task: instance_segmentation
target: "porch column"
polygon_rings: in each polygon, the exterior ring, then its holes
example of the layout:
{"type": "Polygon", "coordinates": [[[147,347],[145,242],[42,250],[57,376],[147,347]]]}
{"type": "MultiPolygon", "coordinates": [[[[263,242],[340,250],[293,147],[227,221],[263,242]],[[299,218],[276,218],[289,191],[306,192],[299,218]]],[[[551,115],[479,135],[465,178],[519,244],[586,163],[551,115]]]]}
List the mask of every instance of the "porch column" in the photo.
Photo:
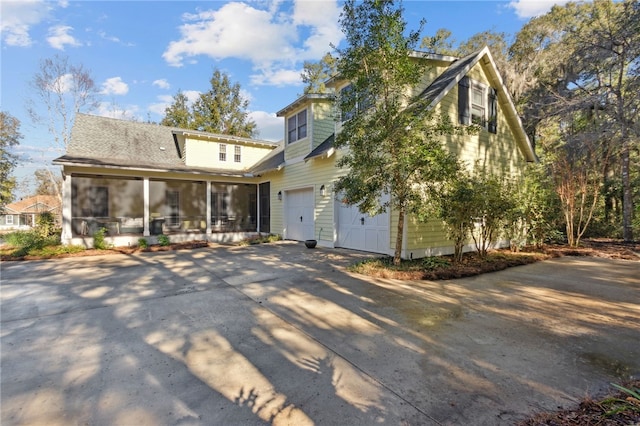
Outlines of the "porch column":
{"type": "Polygon", "coordinates": [[[143,232],[143,236],[147,237],[150,236],[150,230],[149,226],[150,222],[150,210],[149,206],[150,198],[150,190],[149,192],[150,185],[148,177],[143,177],[143,187],[144,209],[143,223],[144,225],[143,232]]]}
{"type": "Polygon", "coordinates": [[[206,233],[208,237],[212,232],[211,215],[211,181],[206,181],[206,233]]]}
{"type": "Polygon", "coordinates": [[[71,243],[72,237],[72,176],[63,174],[62,201],[62,226],[61,239],[63,243],[67,244],[71,243]]]}

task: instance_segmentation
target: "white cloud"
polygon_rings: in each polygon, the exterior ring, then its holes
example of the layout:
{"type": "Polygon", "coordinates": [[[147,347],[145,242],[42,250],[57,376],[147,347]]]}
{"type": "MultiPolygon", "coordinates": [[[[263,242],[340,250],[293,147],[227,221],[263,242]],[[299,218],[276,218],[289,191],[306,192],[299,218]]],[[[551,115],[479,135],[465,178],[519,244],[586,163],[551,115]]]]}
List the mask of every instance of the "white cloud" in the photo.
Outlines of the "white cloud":
{"type": "Polygon", "coordinates": [[[47,2],[40,0],[23,0],[21,1],[0,1],[0,15],[3,17],[0,20],[0,31],[3,41],[6,45],[23,47],[30,46],[32,43],[29,32],[31,27],[43,21],[51,9],[47,2]]]}
{"type": "Polygon", "coordinates": [[[134,121],[143,121],[143,119],[138,116],[139,111],[139,107],[135,105],[131,105],[123,107],[115,103],[110,103],[102,102],[98,107],[97,111],[93,112],[97,115],[104,117],[127,120],[134,121]]]}
{"type": "MultiPolygon", "coordinates": [[[[148,106],[148,111],[159,116],[164,116],[166,108],[170,106],[173,102],[175,96],[169,95],[161,95],[156,98],[161,102],[154,103],[148,106]]],[[[195,91],[181,91],[186,96],[187,100],[187,105],[190,106],[199,98],[201,92],[195,91]]]]}
{"type": "Polygon", "coordinates": [[[550,11],[554,5],[565,5],[570,0],[512,0],[509,4],[510,8],[514,9],[516,14],[519,18],[526,19],[542,15],[550,11]]]}
{"type": "Polygon", "coordinates": [[[259,73],[251,75],[251,84],[258,85],[272,85],[280,87],[291,85],[302,85],[301,74],[302,70],[280,69],[274,69],[275,67],[268,69],[262,69],[259,73]]]}
{"type": "Polygon", "coordinates": [[[169,82],[165,79],[158,79],[154,81],[153,81],[152,85],[156,86],[162,89],[169,89],[170,87],[170,86],[169,82]]]}
{"type": "Polygon", "coordinates": [[[284,119],[276,116],[275,114],[262,111],[253,111],[248,114],[249,118],[256,122],[259,133],[258,138],[263,140],[276,141],[282,140],[284,136],[284,119]]]}
{"type": "Polygon", "coordinates": [[[47,89],[51,92],[64,94],[69,92],[73,89],[74,85],[74,81],[72,73],[67,73],[56,78],[47,89]]]}
{"type": "Polygon", "coordinates": [[[49,28],[49,36],[46,38],[51,47],[56,48],[54,49],[64,50],[65,45],[74,46],[81,46],[81,43],[71,35],[68,33],[74,29],[70,26],[62,25],[59,25],[49,28]]]}
{"type": "Polygon", "coordinates": [[[107,79],[102,85],[103,90],[101,92],[102,94],[109,95],[123,95],[127,94],[129,90],[129,86],[123,81],[121,77],[113,77],[107,79]]]}
{"type": "Polygon", "coordinates": [[[183,18],[184,24],[180,27],[181,39],[170,42],[163,55],[166,62],[173,66],[180,66],[200,55],[204,55],[217,60],[228,58],[236,58],[251,62],[253,70],[260,74],[252,77],[255,84],[281,84],[292,81],[291,74],[297,73],[295,81],[299,82],[299,72],[282,70],[292,70],[296,65],[305,60],[321,58],[323,54],[330,50],[330,43],[338,44],[343,36],[339,28],[338,19],[340,11],[336,1],[311,1],[297,0],[291,9],[291,2],[271,1],[266,9],[256,9],[255,3],[230,2],[215,10],[201,11],[195,14],[185,14],[183,18]]]}

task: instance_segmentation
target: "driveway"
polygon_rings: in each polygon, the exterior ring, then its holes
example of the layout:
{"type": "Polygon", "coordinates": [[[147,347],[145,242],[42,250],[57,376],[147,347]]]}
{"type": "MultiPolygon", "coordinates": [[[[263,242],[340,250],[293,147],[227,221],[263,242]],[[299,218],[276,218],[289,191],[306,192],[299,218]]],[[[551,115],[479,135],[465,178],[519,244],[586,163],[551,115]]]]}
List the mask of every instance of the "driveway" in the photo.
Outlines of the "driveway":
{"type": "Polygon", "coordinates": [[[300,243],[282,242],[276,244],[23,262],[6,262],[1,265],[1,424],[180,425],[246,424],[393,425],[479,425],[512,424],[536,412],[570,406],[586,395],[606,390],[609,383],[640,374],[640,262],[582,258],[561,258],[468,279],[434,282],[410,282],[370,278],[347,273],[343,267],[368,254],[338,249],[307,249],[300,243]]]}

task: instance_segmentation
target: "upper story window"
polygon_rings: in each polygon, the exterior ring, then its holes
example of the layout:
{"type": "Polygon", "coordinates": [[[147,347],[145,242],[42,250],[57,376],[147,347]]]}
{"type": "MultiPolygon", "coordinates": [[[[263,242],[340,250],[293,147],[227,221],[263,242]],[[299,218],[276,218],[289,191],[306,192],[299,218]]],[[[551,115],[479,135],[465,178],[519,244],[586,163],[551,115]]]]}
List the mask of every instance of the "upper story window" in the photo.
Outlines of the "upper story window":
{"type": "Polygon", "coordinates": [[[482,83],[474,81],[465,76],[458,84],[458,100],[459,122],[466,125],[475,124],[483,127],[492,133],[497,133],[497,93],[495,89],[482,83]]]}
{"type": "Polygon", "coordinates": [[[239,163],[241,162],[241,146],[237,145],[234,148],[234,162],[239,163]]]}
{"type": "Polygon", "coordinates": [[[226,144],[219,144],[219,161],[224,162],[226,161],[226,144]]]}
{"type": "Polygon", "coordinates": [[[371,96],[366,93],[362,93],[358,94],[352,84],[350,84],[341,89],[340,93],[341,101],[341,119],[343,123],[353,118],[358,113],[368,110],[373,104],[371,96]]]}
{"type": "Polygon", "coordinates": [[[294,115],[288,118],[287,123],[288,136],[287,138],[288,144],[304,138],[307,136],[307,110],[305,109],[294,115]]]}

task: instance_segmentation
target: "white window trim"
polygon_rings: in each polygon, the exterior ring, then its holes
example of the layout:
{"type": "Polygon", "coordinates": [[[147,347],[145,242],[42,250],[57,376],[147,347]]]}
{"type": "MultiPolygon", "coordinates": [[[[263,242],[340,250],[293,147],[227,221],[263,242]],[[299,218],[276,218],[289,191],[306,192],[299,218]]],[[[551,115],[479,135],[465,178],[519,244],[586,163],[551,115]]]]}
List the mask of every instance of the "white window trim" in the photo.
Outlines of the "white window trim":
{"type": "Polygon", "coordinates": [[[226,147],[227,145],[223,143],[219,143],[219,161],[222,162],[226,162],[226,147]]]}
{"type": "Polygon", "coordinates": [[[241,163],[241,146],[239,145],[235,145],[234,148],[234,162],[239,163],[241,163]]]}
{"type": "Polygon", "coordinates": [[[294,143],[307,138],[309,134],[309,116],[310,116],[308,107],[298,111],[290,116],[286,120],[286,132],[287,144],[294,143]],[[305,136],[301,137],[300,134],[300,125],[298,121],[298,116],[305,111],[306,114],[304,127],[305,125],[306,131],[305,136]],[[290,127],[290,123],[291,119],[295,119],[295,129],[290,127]],[[292,139],[291,136],[292,131],[295,131],[295,139],[292,139]]]}
{"type": "Polygon", "coordinates": [[[6,225],[13,225],[14,223],[14,219],[13,215],[7,215],[6,218],[6,225]]]}

